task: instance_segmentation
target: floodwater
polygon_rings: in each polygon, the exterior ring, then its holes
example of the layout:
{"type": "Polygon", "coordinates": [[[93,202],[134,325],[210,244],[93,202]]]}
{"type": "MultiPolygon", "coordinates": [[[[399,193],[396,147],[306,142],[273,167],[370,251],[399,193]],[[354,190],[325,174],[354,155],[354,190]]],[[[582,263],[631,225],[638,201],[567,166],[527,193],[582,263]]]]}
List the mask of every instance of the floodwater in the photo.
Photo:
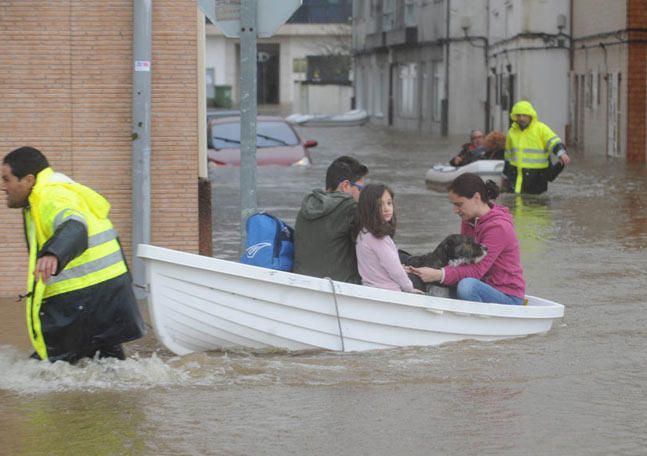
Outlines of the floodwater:
{"type": "MultiPolygon", "coordinates": [[[[0,334],[0,453],[14,455],[258,455],[426,455],[430,454],[475,455],[644,455],[647,451],[647,303],[645,297],[647,278],[647,167],[571,153],[574,162],[541,197],[500,196],[499,202],[511,208],[520,238],[528,292],[565,304],[565,318],[544,335],[493,343],[471,342],[360,353],[219,352],[176,357],[162,348],[151,335],[127,346],[131,358],[124,362],[94,361],[77,366],[29,361],[21,304],[4,300],[0,334]]],[[[352,154],[370,167],[370,181],[387,183],[395,189],[399,224],[395,243],[412,252],[427,252],[448,234],[458,231],[458,222],[444,194],[426,188],[423,175],[430,165],[450,157],[462,139],[440,140],[411,133],[366,126],[345,128],[300,128],[303,139],[317,139],[321,145],[313,149],[314,165],[306,168],[258,168],[258,206],[293,222],[304,192],[323,185],[326,166],[339,154],[352,154]]],[[[240,213],[237,169],[211,169],[214,191],[214,253],[219,257],[233,259],[238,255],[240,213]]]]}

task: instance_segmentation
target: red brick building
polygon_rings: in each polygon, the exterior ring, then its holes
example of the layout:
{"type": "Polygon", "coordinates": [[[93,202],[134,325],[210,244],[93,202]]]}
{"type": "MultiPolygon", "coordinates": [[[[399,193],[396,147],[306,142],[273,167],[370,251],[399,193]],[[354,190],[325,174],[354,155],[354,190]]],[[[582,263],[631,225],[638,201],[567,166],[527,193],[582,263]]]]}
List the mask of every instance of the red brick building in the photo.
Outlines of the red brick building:
{"type": "MultiPolygon", "coordinates": [[[[46,154],[54,168],[102,193],[112,204],[111,216],[130,259],[132,238],[132,187],[131,178],[132,132],[133,4],[132,0],[61,0],[46,2],[31,0],[9,0],[1,2],[0,19],[0,156],[22,145],[36,146],[46,154]]],[[[198,41],[200,25],[196,0],[157,0],[152,3],[151,143],[152,243],[191,252],[198,252],[200,247],[198,193],[198,137],[199,82],[198,41]]],[[[27,258],[20,211],[7,209],[3,195],[0,213],[0,297],[13,296],[25,289],[27,258]]]]}

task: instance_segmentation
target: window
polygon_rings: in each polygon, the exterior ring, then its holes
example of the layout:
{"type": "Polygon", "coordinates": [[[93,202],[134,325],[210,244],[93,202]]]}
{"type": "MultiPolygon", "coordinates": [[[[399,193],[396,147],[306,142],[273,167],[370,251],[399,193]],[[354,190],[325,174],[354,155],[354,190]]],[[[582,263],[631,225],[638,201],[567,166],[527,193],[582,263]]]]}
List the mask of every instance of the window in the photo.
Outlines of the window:
{"type": "Polygon", "coordinates": [[[601,103],[602,80],[603,78],[601,74],[598,74],[598,105],[602,104],[601,103]]]}
{"type": "Polygon", "coordinates": [[[378,2],[379,4],[379,0],[367,0],[370,1],[370,16],[374,16],[377,15],[379,7],[378,2]]]}
{"type": "Polygon", "coordinates": [[[586,76],[585,95],[585,104],[587,108],[591,109],[593,105],[593,75],[590,71],[586,76]]]}
{"type": "Polygon", "coordinates": [[[593,108],[596,109],[600,104],[600,78],[598,73],[594,72],[592,75],[593,80],[592,83],[592,92],[593,90],[592,96],[593,108]]]}
{"type": "Polygon", "coordinates": [[[422,120],[428,120],[430,117],[430,112],[431,100],[430,91],[431,93],[430,81],[431,79],[429,73],[431,65],[429,62],[426,62],[421,65],[422,88],[421,101],[422,104],[421,109],[422,120]]]}
{"type": "Polygon", "coordinates": [[[382,27],[383,31],[389,31],[393,29],[395,25],[395,0],[384,0],[383,7],[383,16],[382,27]]]}
{"type": "Polygon", "coordinates": [[[384,77],[384,72],[382,68],[378,67],[376,72],[372,72],[373,82],[373,105],[372,114],[379,117],[383,116],[383,111],[382,113],[383,105],[384,77]]]}
{"type": "Polygon", "coordinates": [[[307,59],[305,58],[296,58],[294,59],[293,60],[293,73],[306,73],[307,71],[307,59]]]}
{"type": "Polygon", "coordinates": [[[515,88],[516,80],[516,76],[513,74],[509,74],[508,77],[508,109],[512,109],[512,105],[513,107],[516,100],[515,99],[515,94],[516,86],[515,88]]]}
{"type": "Polygon", "coordinates": [[[410,63],[408,64],[402,64],[399,66],[400,100],[400,115],[403,117],[415,117],[417,104],[416,102],[417,96],[416,92],[417,84],[417,63],[410,63]]]}
{"type": "Polygon", "coordinates": [[[432,120],[436,122],[441,122],[442,118],[442,103],[444,91],[444,81],[443,77],[444,71],[444,67],[443,62],[432,62],[433,81],[432,79],[432,120]]]}
{"type": "Polygon", "coordinates": [[[496,92],[495,97],[496,105],[500,106],[502,103],[502,87],[501,89],[502,81],[502,73],[501,75],[500,73],[496,75],[496,79],[495,84],[496,92]]]}
{"type": "Polygon", "coordinates": [[[416,17],[417,15],[417,9],[416,0],[405,0],[405,10],[404,17],[405,27],[413,27],[417,25],[416,17]]]}

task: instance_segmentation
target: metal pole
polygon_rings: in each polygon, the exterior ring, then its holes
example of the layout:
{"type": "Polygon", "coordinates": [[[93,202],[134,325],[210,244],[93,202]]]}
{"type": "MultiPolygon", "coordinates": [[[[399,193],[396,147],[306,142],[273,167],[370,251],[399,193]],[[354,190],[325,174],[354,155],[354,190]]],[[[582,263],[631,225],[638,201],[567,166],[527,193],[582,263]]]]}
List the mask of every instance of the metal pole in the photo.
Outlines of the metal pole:
{"type": "Polygon", "coordinates": [[[240,37],[241,59],[240,63],[241,73],[240,98],[241,116],[241,153],[240,176],[241,208],[241,254],[244,249],[245,243],[245,223],[248,217],[257,211],[256,176],[256,127],[257,105],[257,0],[241,0],[241,14],[240,18],[241,30],[240,37]]]}
{"type": "Polygon", "coordinates": [[[450,44],[450,36],[451,32],[450,28],[451,8],[451,0],[446,0],[446,22],[445,63],[445,79],[444,83],[445,89],[445,98],[442,107],[442,112],[441,116],[443,121],[441,123],[441,135],[444,137],[448,136],[449,132],[449,110],[450,70],[449,66],[450,64],[450,54],[449,50],[450,44]]]}
{"type": "Polygon", "coordinates": [[[150,161],[151,151],[150,147],[151,53],[152,29],[152,0],[133,0],[133,72],[132,117],[133,138],[132,149],[132,204],[132,248],[133,258],[131,271],[135,288],[135,293],[138,300],[146,296],[143,287],[146,283],[145,264],[136,256],[137,246],[141,243],[150,243],[151,222],[150,217],[151,208],[150,161]]]}

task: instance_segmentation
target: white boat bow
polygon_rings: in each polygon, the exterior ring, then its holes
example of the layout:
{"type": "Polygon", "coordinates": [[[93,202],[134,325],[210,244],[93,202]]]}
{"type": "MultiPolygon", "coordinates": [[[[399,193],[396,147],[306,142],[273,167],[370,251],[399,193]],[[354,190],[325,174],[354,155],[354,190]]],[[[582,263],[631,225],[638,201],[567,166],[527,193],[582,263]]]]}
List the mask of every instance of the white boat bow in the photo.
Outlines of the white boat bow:
{"type": "Polygon", "coordinates": [[[268,269],[143,244],[138,247],[138,256],[146,262],[150,294],[148,302],[153,327],[160,342],[178,356],[194,352],[241,347],[257,349],[276,348],[291,350],[323,349],[349,352],[407,346],[428,346],[466,339],[489,341],[548,332],[555,320],[563,316],[565,306],[545,299],[529,296],[528,305],[522,306],[478,303],[391,291],[268,269]]]}
{"type": "Polygon", "coordinates": [[[364,110],[352,110],[345,113],[332,115],[318,114],[302,114],[298,113],[292,114],[286,117],[285,120],[290,123],[305,126],[355,126],[364,124],[368,119],[368,113],[364,110]]]}
{"type": "Polygon", "coordinates": [[[456,167],[446,164],[435,164],[428,170],[425,176],[425,181],[430,185],[443,186],[445,187],[452,182],[455,178],[464,173],[469,172],[477,174],[485,180],[493,180],[500,188],[502,183],[504,160],[478,160],[464,166],[456,167]]]}

